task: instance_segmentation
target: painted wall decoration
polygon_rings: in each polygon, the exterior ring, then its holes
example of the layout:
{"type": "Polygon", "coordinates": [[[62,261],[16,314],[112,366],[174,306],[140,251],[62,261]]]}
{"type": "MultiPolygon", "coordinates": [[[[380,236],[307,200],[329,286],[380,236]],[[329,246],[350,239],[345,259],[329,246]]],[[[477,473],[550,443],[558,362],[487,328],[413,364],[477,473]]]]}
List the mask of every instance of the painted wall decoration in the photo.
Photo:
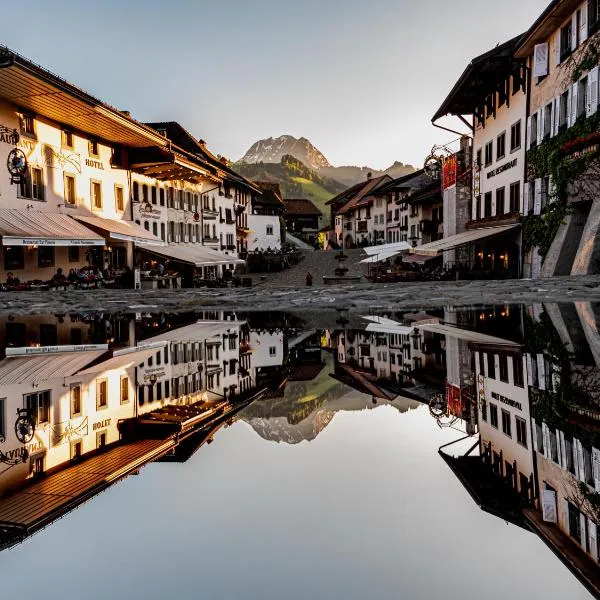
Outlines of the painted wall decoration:
{"type": "Polygon", "coordinates": [[[0,142],[6,143],[12,145],[17,145],[20,139],[20,135],[16,129],[7,127],[0,124],[0,142]]]}

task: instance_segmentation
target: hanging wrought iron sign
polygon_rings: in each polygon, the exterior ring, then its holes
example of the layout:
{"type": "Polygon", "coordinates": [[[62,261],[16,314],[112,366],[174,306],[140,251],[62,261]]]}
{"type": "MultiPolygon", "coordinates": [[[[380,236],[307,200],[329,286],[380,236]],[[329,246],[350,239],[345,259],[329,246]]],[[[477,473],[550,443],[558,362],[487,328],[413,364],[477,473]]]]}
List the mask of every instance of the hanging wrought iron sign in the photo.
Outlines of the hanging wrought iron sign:
{"type": "Polygon", "coordinates": [[[425,174],[434,180],[439,180],[441,176],[442,170],[442,158],[434,154],[430,154],[425,160],[424,164],[424,168],[425,174]]]}
{"type": "Polygon", "coordinates": [[[9,173],[11,176],[11,184],[20,184],[24,179],[28,168],[27,158],[24,152],[20,148],[15,148],[9,153],[7,161],[7,166],[9,173]]]}
{"type": "Polygon", "coordinates": [[[20,134],[16,129],[7,127],[3,125],[0,125],[0,142],[2,142],[16,146],[20,140],[20,134]]]}
{"type": "Polygon", "coordinates": [[[17,412],[17,419],[15,423],[15,434],[19,442],[23,444],[27,444],[33,439],[35,432],[35,421],[29,410],[25,409],[19,409],[17,412]]]}

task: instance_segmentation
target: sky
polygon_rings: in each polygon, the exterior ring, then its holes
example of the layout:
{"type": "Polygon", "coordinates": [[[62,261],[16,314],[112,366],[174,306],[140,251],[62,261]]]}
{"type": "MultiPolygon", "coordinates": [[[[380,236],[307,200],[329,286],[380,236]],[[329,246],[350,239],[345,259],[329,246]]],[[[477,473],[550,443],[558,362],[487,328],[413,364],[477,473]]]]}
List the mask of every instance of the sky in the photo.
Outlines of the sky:
{"type": "Polygon", "coordinates": [[[256,140],[284,134],[307,137],[335,166],[354,165],[383,169],[398,161],[420,166],[434,144],[447,143],[456,137],[431,126],[431,118],[471,59],[528,29],[550,0],[504,0],[500,2],[429,0],[382,0],[300,1],[278,0],[147,0],[136,2],[117,0],[61,0],[51,5],[45,0],[28,0],[25,19],[22,3],[1,3],[0,42],[116,107],[143,121],[177,120],[215,152],[237,161],[256,140]]]}

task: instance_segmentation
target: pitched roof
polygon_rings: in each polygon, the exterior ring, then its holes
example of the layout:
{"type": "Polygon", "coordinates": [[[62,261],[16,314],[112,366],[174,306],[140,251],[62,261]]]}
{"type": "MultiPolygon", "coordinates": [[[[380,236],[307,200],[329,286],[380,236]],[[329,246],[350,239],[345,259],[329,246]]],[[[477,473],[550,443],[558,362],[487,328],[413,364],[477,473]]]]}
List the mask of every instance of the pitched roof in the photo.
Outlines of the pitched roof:
{"type": "Polygon", "coordinates": [[[253,184],[262,192],[262,197],[253,200],[260,204],[277,206],[284,209],[284,203],[283,201],[279,183],[273,182],[260,181],[253,184]]]}
{"type": "Polygon", "coordinates": [[[319,216],[323,214],[310,199],[284,199],[283,201],[286,207],[287,213],[290,215],[300,215],[319,216]]]}
{"type": "Polygon", "coordinates": [[[503,79],[513,72],[517,61],[514,56],[515,49],[523,36],[519,35],[512,39],[473,59],[466,68],[441,106],[432,118],[432,123],[449,114],[458,116],[474,114],[479,103],[497,89],[498,81],[503,79]]]}
{"type": "Polygon", "coordinates": [[[337,212],[339,214],[344,214],[350,210],[359,206],[364,206],[372,203],[374,199],[372,194],[376,189],[393,179],[388,175],[384,175],[379,177],[370,179],[352,188],[351,196],[348,200],[337,212]]]}
{"type": "Polygon", "coordinates": [[[429,180],[429,184],[421,187],[411,192],[411,194],[405,200],[411,204],[416,204],[419,202],[429,201],[438,202],[442,202],[443,200],[440,181],[435,181],[429,180]]]}
{"type": "Polygon", "coordinates": [[[414,187],[422,186],[431,182],[431,180],[425,173],[425,169],[420,169],[420,170],[393,180],[385,185],[377,189],[375,195],[378,196],[382,196],[392,191],[405,190],[403,191],[409,190],[414,187]]]}

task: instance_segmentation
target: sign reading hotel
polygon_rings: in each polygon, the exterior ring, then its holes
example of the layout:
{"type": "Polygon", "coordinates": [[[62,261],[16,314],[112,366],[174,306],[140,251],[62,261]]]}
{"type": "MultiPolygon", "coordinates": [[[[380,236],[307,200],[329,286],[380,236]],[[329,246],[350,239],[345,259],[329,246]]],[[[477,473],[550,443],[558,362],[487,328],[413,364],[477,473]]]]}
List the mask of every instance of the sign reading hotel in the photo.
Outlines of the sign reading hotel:
{"type": "Polygon", "coordinates": [[[510,169],[514,168],[517,164],[517,158],[487,173],[487,178],[490,179],[510,169]]]}
{"type": "Polygon", "coordinates": [[[87,158],[85,162],[86,166],[94,168],[101,170],[104,170],[104,166],[102,162],[100,161],[87,158]]]}

